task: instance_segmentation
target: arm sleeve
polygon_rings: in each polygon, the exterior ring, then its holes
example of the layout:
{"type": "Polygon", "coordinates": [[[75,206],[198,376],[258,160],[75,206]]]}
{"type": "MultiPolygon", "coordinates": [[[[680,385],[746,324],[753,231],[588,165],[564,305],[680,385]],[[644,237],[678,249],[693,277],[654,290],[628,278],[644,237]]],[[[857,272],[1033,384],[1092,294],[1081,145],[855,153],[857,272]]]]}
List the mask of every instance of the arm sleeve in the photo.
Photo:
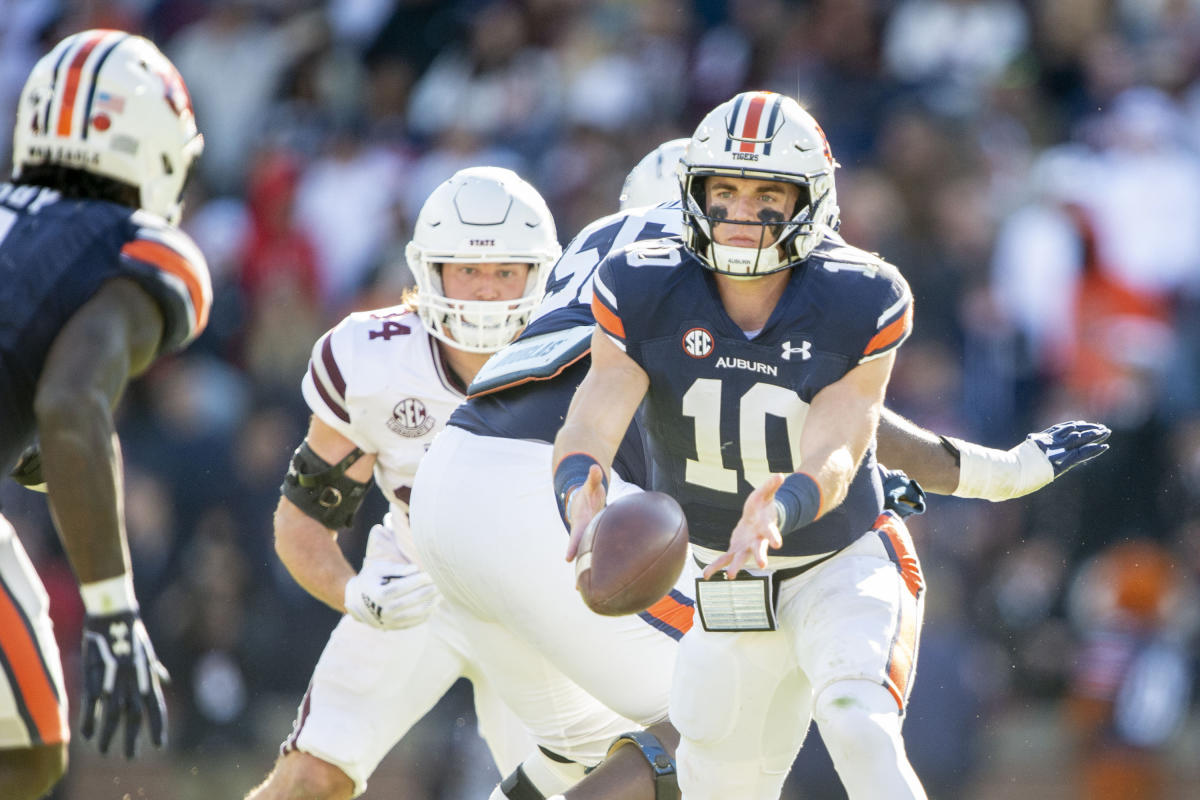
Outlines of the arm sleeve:
{"type": "Polygon", "coordinates": [[[614,282],[613,271],[609,262],[605,261],[600,267],[593,280],[592,312],[598,326],[622,351],[626,351],[626,334],[616,294],[612,289],[614,282]]]}
{"type": "Polygon", "coordinates": [[[858,360],[859,364],[875,359],[896,349],[905,341],[912,331],[913,315],[913,299],[908,284],[898,272],[892,269],[881,275],[885,282],[877,308],[882,306],[882,310],[875,319],[873,327],[868,327],[869,338],[858,360]]]}

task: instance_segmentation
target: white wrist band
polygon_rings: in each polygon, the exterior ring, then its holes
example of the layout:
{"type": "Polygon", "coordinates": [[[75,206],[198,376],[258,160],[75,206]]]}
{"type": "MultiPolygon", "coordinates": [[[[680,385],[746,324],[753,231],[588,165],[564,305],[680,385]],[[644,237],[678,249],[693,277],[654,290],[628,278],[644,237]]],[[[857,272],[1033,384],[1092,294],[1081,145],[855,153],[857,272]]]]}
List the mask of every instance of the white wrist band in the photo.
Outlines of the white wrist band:
{"type": "Polygon", "coordinates": [[[1028,438],[1018,446],[1006,451],[989,448],[947,437],[960,452],[960,477],[954,496],[966,498],[978,498],[996,502],[1017,498],[1041,488],[1055,479],[1053,467],[1035,441],[1028,438]]]}
{"type": "Polygon", "coordinates": [[[137,610],[138,606],[130,572],[111,578],[80,585],[80,592],[85,609],[89,615],[97,616],[137,610]]]}

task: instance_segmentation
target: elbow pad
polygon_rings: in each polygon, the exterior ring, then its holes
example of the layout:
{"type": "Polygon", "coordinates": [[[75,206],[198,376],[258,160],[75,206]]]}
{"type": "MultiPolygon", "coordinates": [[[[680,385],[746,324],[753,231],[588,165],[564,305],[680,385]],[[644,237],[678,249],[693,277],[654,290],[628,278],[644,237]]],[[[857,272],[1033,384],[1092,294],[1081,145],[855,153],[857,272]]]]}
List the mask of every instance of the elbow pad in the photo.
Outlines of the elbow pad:
{"type": "Polygon", "coordinates": [[[329,529],[336,530],[349,527],[366,493],[373,484],[373,479],[361,483],[346,476],[345,471],[363,455],[363,450],[356,448],[338,463],[332,465],[320,458],[305,440],[295,451],[279,492],[303,512],[329,529]]]}

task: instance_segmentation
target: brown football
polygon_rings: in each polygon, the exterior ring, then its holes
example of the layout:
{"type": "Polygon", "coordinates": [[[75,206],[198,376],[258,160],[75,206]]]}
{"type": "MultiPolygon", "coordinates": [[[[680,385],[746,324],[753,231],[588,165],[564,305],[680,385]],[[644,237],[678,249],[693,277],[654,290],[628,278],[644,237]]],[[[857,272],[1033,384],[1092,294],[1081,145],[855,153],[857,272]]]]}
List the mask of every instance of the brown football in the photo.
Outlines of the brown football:
{"type": "Polygon", "coordinates": [[[586,604],[596,613],[609,616],[622,616],[643,611],[665,596],[679,577],[688,554],[688,529],[683,510],[671,496],[657,492],[639,492],[625,495],[604,508],[591,522],[583,535],[575,562],[578,588],[586,604]]]}

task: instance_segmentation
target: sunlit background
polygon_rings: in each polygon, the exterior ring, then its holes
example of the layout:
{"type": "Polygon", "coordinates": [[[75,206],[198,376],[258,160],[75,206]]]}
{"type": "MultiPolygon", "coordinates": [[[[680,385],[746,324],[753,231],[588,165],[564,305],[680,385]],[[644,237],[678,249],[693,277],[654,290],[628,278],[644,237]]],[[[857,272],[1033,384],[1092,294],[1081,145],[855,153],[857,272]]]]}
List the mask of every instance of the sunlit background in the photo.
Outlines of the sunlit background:
{"type": "MultiPolygon", "coordinates": [[[[324,3],[280,0],[0,0],[0,105],[7,120],[31,64],[64,34],[99,26],[148,34],[175,61],[190,88],[208,148],[189,190],[185,226],[208,256],[217,292],[210,328],[186,354],[159,365],[126,396],[120,421],[127,467],[127,509],[138,593],[156,649],[169,669],[170,749],[128,763],[77,743],[56,800],[239,798],[266,775],[336,616],[295,586],[272,552],[271,517],[283,471],[308,419],[298,387],[313,341],[349,311],[394,303],[410,280],[401,252],[426,193],[460,167],[487,163],[515,168],[546,196],[564,242],[589,220],[614,211],[625,172],[660,141],[688,134],[706,110],[743,89],[772,89],[797,97],[821,122],[835,153],[845,238],[898,264],[916,294],[915,332],[898,359],[888,404],[930,428],[1006,448],[1055,421],[1084,417],[1113,427],[1112,452],[1035,496],[1001,505],[939,498],[911,524],[929,580],[928,609],[918,677],[905,729],[911,759],[933,798],[1194,798],[1200,795],[1200,724],[1195,697],[1196,582],[1200,574],[1200,2],[1190,0],[344,0],[324,3]]],[[[367,798],[485,798],[495,777],[473,730],[469,686],[461,683],[380,767],[367,798]]],[[[75,704],[82,607],[40,497],[5,481],[0,499],[45,580],[75,704]]],[[[844,797],[813,732],[784,793],[789,798],[844,797]]],[[[355,564],[384,501],[376,495],[342,541],[355,564]]]]}

